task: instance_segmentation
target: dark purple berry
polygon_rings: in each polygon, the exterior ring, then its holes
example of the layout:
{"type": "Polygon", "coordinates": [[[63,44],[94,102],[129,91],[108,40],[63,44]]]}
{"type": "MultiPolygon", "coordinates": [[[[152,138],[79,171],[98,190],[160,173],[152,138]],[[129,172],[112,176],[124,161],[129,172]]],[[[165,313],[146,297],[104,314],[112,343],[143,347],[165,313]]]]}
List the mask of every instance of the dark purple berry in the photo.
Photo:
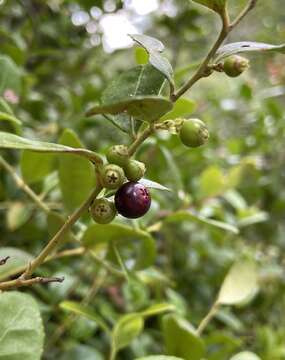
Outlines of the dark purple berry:
{"type": "Polygon", "coordinates": [[[121,186],[118,190],[115,195],[115,205],[118,213],[127,218],[138,218],[142,216],[149,210],[151,203],[151,197],[149,192],[147,188],[143,185],[137,182],[128,182],[121,186]]]}

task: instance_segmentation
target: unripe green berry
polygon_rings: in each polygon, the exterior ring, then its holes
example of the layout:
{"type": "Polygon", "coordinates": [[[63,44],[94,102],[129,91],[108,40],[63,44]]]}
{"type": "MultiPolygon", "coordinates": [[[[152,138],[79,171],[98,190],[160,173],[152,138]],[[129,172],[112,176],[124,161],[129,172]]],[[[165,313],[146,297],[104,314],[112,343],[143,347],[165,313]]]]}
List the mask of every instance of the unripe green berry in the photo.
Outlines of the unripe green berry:
{"type": "Polygon", "coordinates": [[[94,221],[100,224],[106,224],[111,222],[115,217],[117,213],[114,203],[110,201],[105,198],[101,198],[95,200],[90,207],[89,211],[94,221]]]}
{"type": "Polygon", "coordinates": [[[127,146],[123,145],[114,145],[108,149],[106,156],[109,163],[114,164],[115,164],[122,167],[126,166],[127,163],[129,159],[128,149],[127,146]]]}
{"type": "Polygon", "coordinates": [[[228,57],[224,62],[223,69],[226,74],[230,77],[236,77],[240,75],[246,70],[249,68],[249,60],[243,57],[236,55],[235,55],[228,57]]]}
{"type": "Polygon", "coordinates": [[[123,169],[117,165],[113,164],[107,164],[102,168],[101,173],[101,178],[102,184],[105,188],[110,189],[116,189],[120,187],[123,183],[125,179],[125,177],[123,169]]]}
{"type": "Polygon", "coordinates": [[[133,160],[129,160],[127,164],[124,169],[125,173],[126,176],[129,181],[136,182],[140,180],[144,175],[146,168],[145,169],[145,164],[139,161],[135,160],[131,159],[133,160]]]}
{"type": "Polygon", "coordinates": [[[209,133],[207,128],[204,122],[198,119],[188,119],[183,122],[183,123],[180,129],[179,136],[182,142],[185,146],[192,147],[198,147],[206,143],[209,137],[209,133]]]}

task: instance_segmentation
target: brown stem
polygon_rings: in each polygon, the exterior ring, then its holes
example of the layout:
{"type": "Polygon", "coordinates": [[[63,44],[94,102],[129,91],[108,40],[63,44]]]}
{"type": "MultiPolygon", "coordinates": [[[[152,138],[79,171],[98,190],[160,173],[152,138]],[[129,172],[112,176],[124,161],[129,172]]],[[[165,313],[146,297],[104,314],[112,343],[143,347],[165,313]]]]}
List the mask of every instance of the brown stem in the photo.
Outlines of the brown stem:
{"type": "Polygon", "coordinates": [[[222,21],[222,28],[218,38],[211,49],[206,57],[192,77],[178,90],[176,94],[173,94],[171,98],[172,102],[175,102],[186,92],[200,79],[204,77],[209,76],[209,72],[208,65],[210,61],[216,53],[219,48],[227,36],[230,30],[229,18],[226,8],[221,15],[222,21]]]}
{"type": "Polygon", "coordinates": [[[48,278],[40,277],[36,277],[31,279],[26,280],[19,278],[12,280],[0,283],[0,291],[7,290],[11,288],[17,288],[26,286],[30,286],[36,284],[44,284],[54,282],[58,282],[60,283],[64,281],[64,277],[56,277],[48,278]]]}
{"type": "Polygon", "coordinates": [[[41,265],[52,252],[63,240],[64,236],[68,231],[76,222],[81,216],[89,207],[92,202],[98,195],[103,188],[99,185],[90,195],[86,201],[70,216],[69,216],[67,220],[60,229],[49,242],[46,246],[41,252],[28,266],[25,271],[20,277],[22,279],[26,279],[30,277],[37,267],[41,265]]]}
{"type": "Polygon", "coordinates": [[[129,155],[132,156],[136,151],[141,144],[151,135],[154,130],[154,126],[151,124],[139,135],[138,136],[134,142],[130,145],[129,150],[129,155]]]}

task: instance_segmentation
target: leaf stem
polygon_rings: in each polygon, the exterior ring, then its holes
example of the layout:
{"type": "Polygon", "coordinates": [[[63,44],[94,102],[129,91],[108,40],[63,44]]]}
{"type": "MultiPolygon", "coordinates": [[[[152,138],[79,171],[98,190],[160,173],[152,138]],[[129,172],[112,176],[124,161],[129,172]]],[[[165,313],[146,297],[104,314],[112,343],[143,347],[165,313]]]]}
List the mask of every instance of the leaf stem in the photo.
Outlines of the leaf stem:
{"type": "Polygon", "coordinates": [[[203,318],[198,327],[197,332],[199,336],[200,336],[206,327],[212,319],[215,316],[219,309],[220,305],[218,302],[215,302],[210,309],[210,310],[207,315],[203,318]]]}
{"type": "Polygon", "coordinates": [[[105,114],[103,114],[103,117],[106,119],[121,131],[128,134],[128,132],[124,129],[109,116],[105,114]]]}
{"type": "Polygon", "coordinates": [[[29,265],[24,272],[20,277],[22,279],[26,279],[31,276],[37,267],[41,265],[57,246],[61,243],[64,236],[68,231],[88,208],[93,201],[98,195],[102,189],[101,185],[98,185],[95,189],[90,195],[84,203],[70,216],[69,216],[67,220],[60,229],[49,242],[46,246],[41,252],[29,265]]]}

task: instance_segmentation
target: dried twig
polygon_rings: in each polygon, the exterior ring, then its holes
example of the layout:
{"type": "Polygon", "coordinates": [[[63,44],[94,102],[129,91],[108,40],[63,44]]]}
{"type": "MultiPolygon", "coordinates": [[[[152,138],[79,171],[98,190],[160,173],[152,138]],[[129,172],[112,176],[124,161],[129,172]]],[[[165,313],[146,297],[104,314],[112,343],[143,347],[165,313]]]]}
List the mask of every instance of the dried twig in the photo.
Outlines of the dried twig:
{"type": "Polygon", "coordinates": [[[53,277],[49,278],[41,277],[37,277],[26,280],[24,280],[20,278],[0,283],[0,290],[5,290],[13,288],[17,288],[26,286],[30,286],[36,284],[45,284],[49,283],[56,282],[60,283],[64,281],[64,277],[53,277]]]}

